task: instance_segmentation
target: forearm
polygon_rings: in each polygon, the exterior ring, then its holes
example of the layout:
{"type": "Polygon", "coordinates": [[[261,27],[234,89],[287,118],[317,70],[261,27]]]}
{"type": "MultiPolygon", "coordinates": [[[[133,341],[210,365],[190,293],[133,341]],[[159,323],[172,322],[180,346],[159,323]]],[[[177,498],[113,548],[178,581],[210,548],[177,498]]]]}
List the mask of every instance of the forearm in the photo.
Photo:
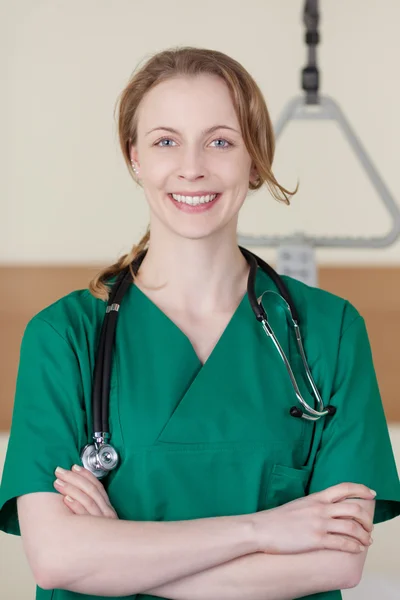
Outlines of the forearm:
{"type": "Polygon", "coordinates": [[[86,515],[71,515],[59,520],[45,535],[49,559],[40,586],[48,589],[55,588],[91,595],[114,596],[133,595],[151,587],[155,587],[211,568],[256,551],[251,522],[244,516],[219,517],[186,521],[162,522],[144,522],[107,519],[86,515]]]}
{"type": "Polygon", "coordinates": [[[343,552],[327,550],[321,550],[302,554],[282,555],[271,555],[259,552],[240,557],[229,562],[161,586],[144,591],[141,593],[177,600],[245,600],[288,600],[327,591],[353,587],[349,565],[358,556],[343,552]]]}

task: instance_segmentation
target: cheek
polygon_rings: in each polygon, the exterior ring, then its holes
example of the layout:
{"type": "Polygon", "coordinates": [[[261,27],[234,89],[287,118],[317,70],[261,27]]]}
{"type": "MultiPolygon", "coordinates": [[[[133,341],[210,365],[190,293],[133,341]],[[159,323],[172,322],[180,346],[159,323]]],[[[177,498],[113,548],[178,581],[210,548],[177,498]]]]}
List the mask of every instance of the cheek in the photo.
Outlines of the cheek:
{"type": "Polygon", "coordinates": [[[162,193],[155,189],[146,189],[145,194],[146,198],[150,211],[156,213],[154,214],[159,214],[160,210],[160,205],[162,202],[163,198],[162,193]]]}
{"type": "Polygon", "coordinates": [[[210,170],[211,173],[216,173],[224,189],[229,189],[233,191],[237,191],[241,189],[246,189],[248,185],[250,177],[250,163],[244,156],[241,160],[236,157],[235,160],[221,160],[217,166],[210,170]]]}
{"type": "Polygon", "coordinates": [[[171,173],[175,173],[177,166],[177,161],[170,150],[169,155],[161,149],[159,151],[146,157],[144,164],[146,165],[144,176],[151,184],[159,187],[167,180],[171,178],[171,173]]]}

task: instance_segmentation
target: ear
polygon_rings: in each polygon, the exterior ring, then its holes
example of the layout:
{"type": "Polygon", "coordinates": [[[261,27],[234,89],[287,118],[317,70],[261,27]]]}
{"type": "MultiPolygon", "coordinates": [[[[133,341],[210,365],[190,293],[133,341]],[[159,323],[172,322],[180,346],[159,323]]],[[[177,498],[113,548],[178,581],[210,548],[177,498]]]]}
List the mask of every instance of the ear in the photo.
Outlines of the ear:
{"type": "Polygon", "coordinates": [[[250,173],[250,180],[251,180],[253,184],[257,182],[259,178],[259,175],[256,167],[254,166],[252,166],[250,173]]]}
{"type": "Polygon", "coordinates": [[[136,147],[131,145],[130,148],[130,159],[131,163],[132,161],[136,164],[139,165],[138,154],[136,147]]]}

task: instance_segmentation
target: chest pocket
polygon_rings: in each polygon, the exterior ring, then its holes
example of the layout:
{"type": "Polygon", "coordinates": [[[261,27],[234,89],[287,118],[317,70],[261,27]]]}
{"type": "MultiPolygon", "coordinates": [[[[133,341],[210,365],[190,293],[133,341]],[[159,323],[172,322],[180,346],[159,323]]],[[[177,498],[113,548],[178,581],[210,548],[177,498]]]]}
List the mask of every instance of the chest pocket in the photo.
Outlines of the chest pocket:
{"type": "Polygon", "coordinates": [[[307,486],[311,472],[311,467],[307,467],[295,468],[279,464],[275,464],[272,469],[268,481],[266,495],[266,509],[271,509],[305,496],[307,486]]]}
{"type": "Polygon", "coordinates": [[[154,446],[138,447],[128,453],[113,477],[108,490],[110,500],[121,519],[141,520],[168,521],[254,513],[265,509],[268,490],[268,484],[279,449],[273,450],[272,442],[226,442],[183,444],[177,444],[165,442],[154,446]]]}

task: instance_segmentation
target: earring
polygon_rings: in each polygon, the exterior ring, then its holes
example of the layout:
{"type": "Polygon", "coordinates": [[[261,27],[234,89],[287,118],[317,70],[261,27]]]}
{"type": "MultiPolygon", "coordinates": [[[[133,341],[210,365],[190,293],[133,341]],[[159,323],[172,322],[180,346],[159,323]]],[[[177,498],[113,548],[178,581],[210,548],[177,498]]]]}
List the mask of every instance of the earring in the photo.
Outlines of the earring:
{"type": "Polygon", "coordinates": [[[134,171],[137,176],[138,174],[138,172],[135,165],[133,161],[131,161],[132,166],[134,171]]]}

